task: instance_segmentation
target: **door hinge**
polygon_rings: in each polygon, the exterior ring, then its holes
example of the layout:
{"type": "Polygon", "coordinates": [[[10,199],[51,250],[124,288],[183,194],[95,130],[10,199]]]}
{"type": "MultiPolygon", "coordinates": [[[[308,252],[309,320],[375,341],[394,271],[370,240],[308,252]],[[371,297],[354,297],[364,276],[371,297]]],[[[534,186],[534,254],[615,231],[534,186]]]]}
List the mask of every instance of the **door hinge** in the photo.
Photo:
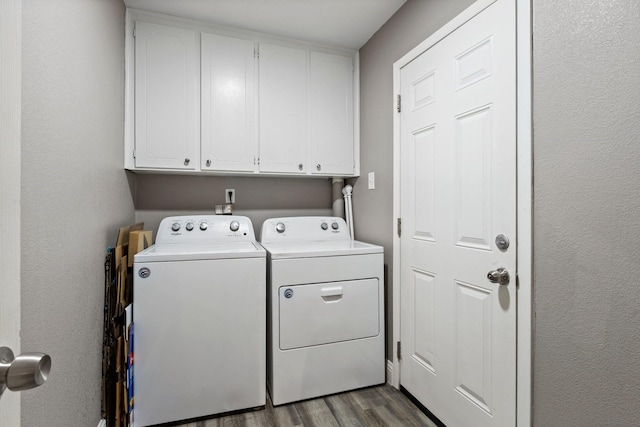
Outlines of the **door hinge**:
{"type": "Polygon", "coordinates": [[[136,24],[134,21],[133,30],[133,38],[137,37],[136,36],[136,24]]]}
{"type": "Polygon", "coordinates": [[[402,357],[401,352],[401,343],[399,340],[397,343],[397,347],[396,352],[398,361],[399,359],[400,361],[402,357]]]}
{"type": "Polygon", "coordinates": [[[397,96],[397,112],[400,113],[401,111],[401,96],[399,93],[397,96]]]}
{"type": "Polygon", "coordinates": [[[401,218],[397,218],[397,233],[398,237],[401,237],[401,218]]]}
{"type": "Polygon", "coordinates": [[[135,160],[136,156],[136,151],[134,148],[133,153],[133,157],[135,160]]]}

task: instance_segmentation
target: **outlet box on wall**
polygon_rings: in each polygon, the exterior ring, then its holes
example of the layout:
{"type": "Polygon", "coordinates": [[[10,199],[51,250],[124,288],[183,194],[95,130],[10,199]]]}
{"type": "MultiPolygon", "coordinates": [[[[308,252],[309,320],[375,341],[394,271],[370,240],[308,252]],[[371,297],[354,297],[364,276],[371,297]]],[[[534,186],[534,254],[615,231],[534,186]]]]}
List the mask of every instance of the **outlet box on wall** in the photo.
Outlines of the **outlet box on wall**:
{"type": "Polygon", "coordinates": [[[236,203],[235,202],[235,189],[225,189],[225,203],[230,204],[236,203]]]}

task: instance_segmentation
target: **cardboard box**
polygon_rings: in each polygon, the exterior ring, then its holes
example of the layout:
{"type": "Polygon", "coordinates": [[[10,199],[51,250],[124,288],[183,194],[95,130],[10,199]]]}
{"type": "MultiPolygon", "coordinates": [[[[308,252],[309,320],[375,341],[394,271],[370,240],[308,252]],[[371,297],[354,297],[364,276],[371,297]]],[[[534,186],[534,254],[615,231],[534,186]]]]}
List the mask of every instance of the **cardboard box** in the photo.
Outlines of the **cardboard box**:
{"type": "Polygon", "coordinates": [[[136,223],[138,224],[130,225],[125,227],[121,227],[119,230],[116,246],[124,245],[128,244],[130,232],[139,230],[143,230],[144,226],[144,223],[136,223]]]}
{"type": "Polygon", "coordinates": [[[152,230],[140,230],[138,231],[132,231],[129,233],[128,248],[128,268],[133,266],[134,255],[152,245],[152,230]]]}
{"type": "Polygon", "coordinates": [[[127,264],[127,258],[129,258],[125,255],[121,258],[120,267],[118,271],[117,288],[119,305],[118,310],[118,314],[121,314],[126,306],[129,304],[129,282],[127,264]]]}

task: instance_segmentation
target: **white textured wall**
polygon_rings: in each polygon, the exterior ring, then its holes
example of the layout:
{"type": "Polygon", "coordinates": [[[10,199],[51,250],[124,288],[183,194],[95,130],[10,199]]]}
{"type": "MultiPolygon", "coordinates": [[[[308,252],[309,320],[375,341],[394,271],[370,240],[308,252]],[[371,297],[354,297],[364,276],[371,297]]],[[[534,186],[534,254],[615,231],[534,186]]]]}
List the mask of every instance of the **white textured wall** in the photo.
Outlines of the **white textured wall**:
{"type": "Polygon", "coordinates": [[[533,0],[534,23],[533,52],[534,74],[534,287],[535,309],[534,353],[534,426],[640,426],[640,3],[636,0],[533,0]]]}
{"type": "Polygon", "coordinates": [[[470,5],[474,0],[409,0],[360,50],[361,168],[361,177],[354,181],[353,210],[356,238],[384,246],[385,255],[386,297],[386,318],[387,354],[390,354],[392,333],[392,301],[393,215],[393,71],[392,67],[395,62],[470,5]],[[375,190],[367,190],[367,176],[368,172],[375,172],[375,190]]]}
{"type": "Polygon", "coordinates": [[[133,202],[128,180],[123,168],[124,66],[124,8],[122,0],[23,0],[22,151],[22,351],[46,351],[52,356],[52,370],[48,382],[41,387],[22,393],[22,426],[96,426],[100,416],[100,392],[104,256],[106,247],[114,245],[118,227],[134,220],[133,202]]]}

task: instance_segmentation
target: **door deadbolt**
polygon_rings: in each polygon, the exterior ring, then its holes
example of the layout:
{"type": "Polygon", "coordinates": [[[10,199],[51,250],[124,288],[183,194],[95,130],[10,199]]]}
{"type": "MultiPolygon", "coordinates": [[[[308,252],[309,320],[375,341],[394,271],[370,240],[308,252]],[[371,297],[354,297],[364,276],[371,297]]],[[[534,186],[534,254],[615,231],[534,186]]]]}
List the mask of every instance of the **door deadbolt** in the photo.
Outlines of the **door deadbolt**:
{"type": "Polygon", "coordinates": [[[487,276],[488,280],[492,283],[497,283],[501,285],[508,285],[510,281],[510,276],[507,270],[501,267],[496,270],[492,270],[488,272],[487,276]]]}
{"type": "Polygon", "coordinates": [[[502,251],[504,251],[508,249],[510,243],[508,237],[502,234],[500,234],[496,236],[495,241],[496,246],[502,251]]]}

